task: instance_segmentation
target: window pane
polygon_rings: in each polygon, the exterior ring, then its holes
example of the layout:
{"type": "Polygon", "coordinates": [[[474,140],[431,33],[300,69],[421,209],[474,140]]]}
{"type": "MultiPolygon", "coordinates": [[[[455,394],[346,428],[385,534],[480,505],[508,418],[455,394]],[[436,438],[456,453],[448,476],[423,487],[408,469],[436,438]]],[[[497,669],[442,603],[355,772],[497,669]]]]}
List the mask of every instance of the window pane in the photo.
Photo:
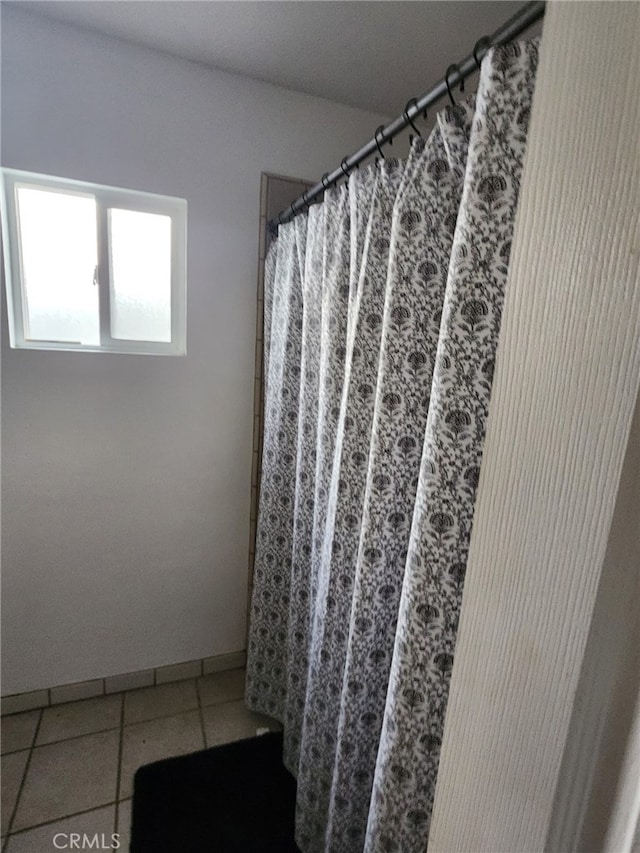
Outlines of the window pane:
{"type": "Polygon", "coordinates": [[[111,336],[117,339],[171,342],[171,216],[120,209],[109,209],[109,217],[111,288],[111,336]]]}
{"type": "Polygon", "coordinates": [[[94,196],[74,194],[38,188],[19,186],[17,190],[18,212],[23,280],[24,332],[25,339],[77,343],[95,345],[100,343],[98,286],[94,286],[94,273],[97,263],[97,233],[96,204],[94,196]]]}

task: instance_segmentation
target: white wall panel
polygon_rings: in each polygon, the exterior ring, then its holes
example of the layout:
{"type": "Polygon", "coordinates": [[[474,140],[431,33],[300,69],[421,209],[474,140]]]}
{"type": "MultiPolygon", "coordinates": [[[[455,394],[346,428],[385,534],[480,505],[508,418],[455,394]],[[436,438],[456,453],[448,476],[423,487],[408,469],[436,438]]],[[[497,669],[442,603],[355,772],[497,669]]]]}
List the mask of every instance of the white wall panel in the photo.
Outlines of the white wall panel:
{"type": "Polygon", "coordinates": [[[640,4],[596,3],[550,3],[544,28],[537,84],[488,427],[429,846],[429,851],[543,851],[618,488],[640,376],[639,175],[640,102],[636,86],[640,71],[640,4]]]}

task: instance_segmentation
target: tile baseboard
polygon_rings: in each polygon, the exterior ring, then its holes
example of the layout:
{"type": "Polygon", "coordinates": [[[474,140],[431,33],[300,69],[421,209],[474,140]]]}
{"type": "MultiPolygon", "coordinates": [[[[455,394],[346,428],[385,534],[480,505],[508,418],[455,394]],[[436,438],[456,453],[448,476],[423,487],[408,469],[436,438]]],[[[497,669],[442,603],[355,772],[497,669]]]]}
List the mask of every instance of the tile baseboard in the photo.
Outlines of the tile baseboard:
{"type": "Polygon", "coordinates": [[[246,662],[246,650],[235,652],[164,666],[63,685],[1,697],[1,712],[3,716],[63,703],[149,686],[188,679],[217,672],[245,667],[246,662]]]}

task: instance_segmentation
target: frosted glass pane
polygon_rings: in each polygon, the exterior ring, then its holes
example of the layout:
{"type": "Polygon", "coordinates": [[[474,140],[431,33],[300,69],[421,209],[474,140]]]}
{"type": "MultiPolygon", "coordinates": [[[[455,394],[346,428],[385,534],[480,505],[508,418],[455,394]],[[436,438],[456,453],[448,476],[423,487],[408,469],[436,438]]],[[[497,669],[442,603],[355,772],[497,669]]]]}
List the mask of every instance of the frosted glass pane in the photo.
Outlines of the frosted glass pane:
{"type": "Polygon", "coordinates": [[[109,216],[111,278],[111,336],[117,339],[171,342],[171,217],[162,215],[119,209],[110,209],[109,216]]]}
{"type": "Polygon", "coordinates": [[[99,288],[94,285],[94,274],[97,263],[97,219],[95,197],[88,195],[70,194],[41,188],[17,187],[17,196],[23,282],[23,299],[26,339],[100,345],[99,318],[99,288]]]}

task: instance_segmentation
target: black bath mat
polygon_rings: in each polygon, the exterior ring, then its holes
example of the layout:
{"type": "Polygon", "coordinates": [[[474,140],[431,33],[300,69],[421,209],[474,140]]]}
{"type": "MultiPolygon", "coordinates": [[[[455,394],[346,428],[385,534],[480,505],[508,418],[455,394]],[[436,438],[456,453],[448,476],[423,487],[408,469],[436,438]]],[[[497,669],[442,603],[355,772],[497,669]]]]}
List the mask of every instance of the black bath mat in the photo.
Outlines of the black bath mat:
{"type": "Polygon", "coordinates": [[[135,774],[130,853],[300,853],[294,841],[295,780],[282,764],[282,732],[263,735],[180,757],[168,759],[141,767],[135,774]]]}

